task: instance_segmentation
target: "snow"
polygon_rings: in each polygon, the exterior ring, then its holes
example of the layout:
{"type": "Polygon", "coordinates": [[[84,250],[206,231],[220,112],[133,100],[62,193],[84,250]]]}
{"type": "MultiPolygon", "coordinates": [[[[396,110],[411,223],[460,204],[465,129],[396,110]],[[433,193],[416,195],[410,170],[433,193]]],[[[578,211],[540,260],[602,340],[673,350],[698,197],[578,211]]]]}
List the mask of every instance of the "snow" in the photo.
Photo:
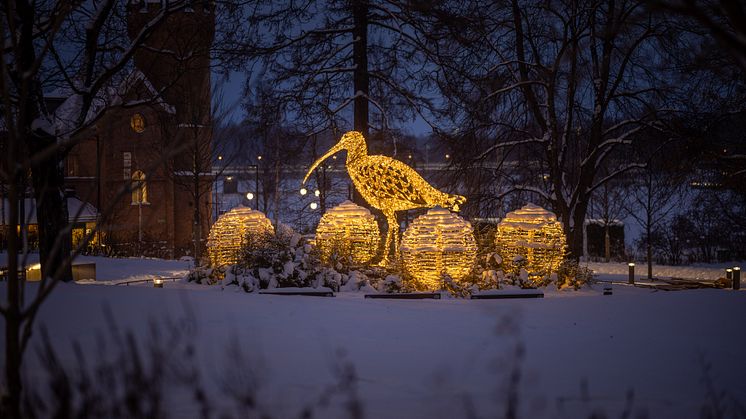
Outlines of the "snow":
{"type": "MultiPolygon", "coordinates": [[[[96,221],[98,214],[96,208],[92,205],[82,201],[75,197],[67,197],[68,215],[69,222],[89,222],[96,221]]],[[[23,220],[28,224],[37,224],[36,213],[36,203],[34,198],[25,198],[24,206],[25,212],[25,216],[23,220]]],[[[9,201],[3,197],[0,210],[0,225],[4,225],[9,218],[9,201]]]]}
{"type": "Polygon", "coordinates": [[[47,134],[53,136],[55,135],[55,129],[49,120],[45,117],[38,117],[32,121],[31,126],[31,131],[43,131],[47,134]]]}
{"type": "MultiPolygon", "coordinates": [[[[503,417],[509,379],[514,368],[520,368],[519,418],[582,418],[599,408],[608,417],[621,417],[628,391],[634,391],[633,415],[646,409],[652,418],[696,417],[706,397],[703,362],[711,363],[715,387],[744,404],[746,398],[743,320],[746,316],[746,292],[708,289],[668,292],[614,285],[613,296],[602,296],[603,284],[578,291],[545,289],[545,299],[485,300],[446,299],[438,300],[365,300],[362,292],[340,292],[333,298],[261,295],[241,292],[220,292],[220,287],[167,282],[162,290],[147,286],[100,286],[61,284],[42,307],[37,320],[45,325],[64,360],[75,362],[69,343],[79,340],[85,354],[97,354],[96,333],[108,327],[100,311],[106,305],[122,328],[130,328],[143,340],[149,336],[148,319],[181,318],[187,310],[195,314],[198,358],[205,376],[217,381],[234,365],[226,359],[229,343],[235,340],[252,368],[264,371],[257,378],[262,390],[260,404],[276,417],[293,417],[335,383],[334,369],[345,361],[353,364],[366,418],[466,418],[465,403],[470,402],[481,417],[503,417]]],[[[169,276],[187,270],[187,262],[150,259],[80,258],[84,261],[96,261],[100,279],[118,280],[154,275],[169,276]]],[[[714,278],[721,266],[657,267],[663,275],[714,278]]],[[[601,279],[608,280],[627,273],[625,264],[590,264],[601,279]]],[[[329,407],[316,412],[315,417],[345,417],[343,397],[333,396],[329,407]]],[[[26,366],[32,377],[39,377],[39,362],[34,354],[40,338],[33,335],[26,366]]],[[[196,417],[199,412],[177,402],[171,409],[174,417],[196,417]]],[[[0,286],[0,302],[6,299],[4,282],[0,286]]]]}
{"type": "MultiPolygon", "coordinates": [[[[73,263],[96,263],[96,278],[98,282],[106,282],[111,281],[111,283],[122,282],[144,279],[150,279],[154,276],[167,277],[182,277],[187,274],[192,262],[188,260],[166,260],[151,258],[109,258],[97,256],[79,256],[73,263]]],[[[32,265],[38,263],[39,259],[38,253],[29,253],[27,265],[32,265]]],[[[0,266],[7,266],[7,253],[3,252],[0,256],[0,266]]]]}

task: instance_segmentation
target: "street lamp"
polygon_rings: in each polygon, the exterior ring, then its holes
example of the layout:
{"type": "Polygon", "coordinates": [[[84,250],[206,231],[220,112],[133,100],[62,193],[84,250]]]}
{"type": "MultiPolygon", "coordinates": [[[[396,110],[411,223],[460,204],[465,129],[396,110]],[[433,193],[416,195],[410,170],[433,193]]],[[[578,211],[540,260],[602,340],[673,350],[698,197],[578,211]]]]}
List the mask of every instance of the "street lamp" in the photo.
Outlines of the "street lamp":
{"type": "Polygon", "coordinates": [[[254,196],[255,195],[251,192],[247,192],[246,195],[247,200],[251,201],[252,199],[253,201],[254,196]]]}
{"type": "Polygon", "coordinates": [[[318,197],[320,196],[320,190],[318,189],[316,189],[314,193],[315,196],[318,197]]]}
{"type": "Polygon", "coordinates": [[[316,202],[312,202],[310,205],[310,207],[312,210],[316,210],[318,208],[318,204],[316,202]]]}
{"type": "Polygon", "coordinates": [[[300,194],[301,196],[305,196],[307,193],[307,189],[304,187],[303,186],[300,190],[300,194]]]}

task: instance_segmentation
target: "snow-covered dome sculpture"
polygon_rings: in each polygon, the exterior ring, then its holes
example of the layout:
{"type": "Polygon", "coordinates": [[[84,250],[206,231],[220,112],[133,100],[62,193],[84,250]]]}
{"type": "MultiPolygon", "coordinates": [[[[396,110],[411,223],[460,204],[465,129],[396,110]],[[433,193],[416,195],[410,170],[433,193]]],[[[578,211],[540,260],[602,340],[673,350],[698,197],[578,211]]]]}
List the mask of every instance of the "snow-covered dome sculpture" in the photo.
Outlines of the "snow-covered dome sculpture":
{"type": "Polygon", "coordinates": [[[525,260],[525,268],[531,277],[542,277],[556,271],[564,258],[566,245],[562,225],[557,219],[555,214],[531,203],[522,208],[507,214],[497,227],[496,241],[497,251],[505,262],[512,262],[519,256],[525,260]]]}
{"type": "Polygon", "coordinates": [[[212,268],[237,263],[241,248],[250,240],[262,240],[274,232],[271,221],[261,212],[243,206],[239,206],[220,216],[211,228],[207,244],[212,268]]]}
{"type": "Polygon", "coordinates": [[[344,201],[339,205],[327,211],[322,217],[317,228],[315,241],[318,248],[323,262],[328,263],[334,258],[347,260],[355,264],[366,264],[376,255],[380,240],[380,232],[374,217],[368,209],[357,205],[349,201],[344,201]]]}
{"type": "Polygon", "coordinates": [[[477,248],[472,225],[466,220],[444,208],[436,207],[415,219],[405,232],[402,239],[401,250],[404,268],[406,272],[429,289],[434,290],[441,289],[443,285],[443,275],[446,274],[456,281],[464,279],[472,270],[476,258],[477,248]]]}

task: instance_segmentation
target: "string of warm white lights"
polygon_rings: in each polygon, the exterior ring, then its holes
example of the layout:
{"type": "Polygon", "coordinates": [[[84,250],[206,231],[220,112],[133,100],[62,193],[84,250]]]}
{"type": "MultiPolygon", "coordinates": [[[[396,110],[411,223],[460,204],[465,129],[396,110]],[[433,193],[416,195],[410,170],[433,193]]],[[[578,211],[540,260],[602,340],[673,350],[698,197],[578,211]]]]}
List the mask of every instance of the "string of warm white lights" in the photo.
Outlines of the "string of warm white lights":
{"type": "Polygon", "coordinates": [[[380,241],[380,232],[374,216],[368,210],[349,201],[345,201],[339,205],[327,211],[322,217],[317,228],[315,241],[320,253],[321,261],[328,264],[334,255],[348,260],[354,264],[367,264],[376,255],[380,241]]]}
{"type": "Polygon", "coordinates": [[[312,172],[321,162],[341,150],[347,150],[346,169],[357,191],[371,206],[382,211],[387,220],[388,226],[383,259],[384,264],[388,261],[390,245],[393,241],[395,255],[398,239],[398,225],[396,212],[405,210],[438,206],[452,208],[456,211],[466,201],[463,196],[446,194],[432,187],[412,168],[402,162],[384,155],[368,155],[366,141],[361,132],[351,131],[344,134],[339,142],[316,161],[309,169],[303,181],[304,184],[312,172]]]}
{"type": "Polygon", "coordinates": [[[214,268],[237,263],[241,249],[245,244],[249,235],[258,238],[262,237],[273,232],[273,227],[271,222],[262,212],[245,207],[239,206],[220,216],[211,228],[207,244],[211,264],[214,268]]]}
{"type": "Polygon", "coordinates": [[[477,246],[471,223],[457,215],[445,209],[436,207],[425,214],[415,219],[405,232],[402,239],[401,250],[404,268],[409,275],[420,281],[432,290],[442,289],[443,274],[446,274],[456,281],[462,280],[471,272],[476,258],[477,246]]]}
{"type": "Polygon", "coordinates": [[[505,262],[512,262],[518,255],[526,260],[526,269],[531,277],[539,277],[557,271],[564,258],[566,245],[562,225],[556,218],[555,214],[533,204],[529,204],[520,209],[509,213],[497,226],[496,243],[497,250],[505,262]]]}

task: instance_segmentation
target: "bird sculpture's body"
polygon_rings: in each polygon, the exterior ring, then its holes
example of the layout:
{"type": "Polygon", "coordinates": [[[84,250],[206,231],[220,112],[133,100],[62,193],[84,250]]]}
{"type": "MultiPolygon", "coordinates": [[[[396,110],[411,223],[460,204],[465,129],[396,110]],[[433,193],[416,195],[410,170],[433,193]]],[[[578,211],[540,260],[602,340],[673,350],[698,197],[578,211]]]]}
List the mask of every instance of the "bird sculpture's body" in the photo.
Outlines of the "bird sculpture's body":
{"type": "Polygon", "coordinates": [[[304,184],[312,172],[320,163],[338,151],[347,150],[346,168],[357,191],[371,206],[382,211],[387,220],[388,227],[382,263],[387,264],[391,244],[393,241],[395,255],[398,247],[398,224],[395,212],[406,210],[439,206],[456,210],[467,200],[462,196],[446,194],[429,185],[416,171],[402,162],[386,156],[378,155],[368,155],[366,141],[361,132],[351,131],[343,135],[340,141],[311,166],[303,181],[304,184]]]}

